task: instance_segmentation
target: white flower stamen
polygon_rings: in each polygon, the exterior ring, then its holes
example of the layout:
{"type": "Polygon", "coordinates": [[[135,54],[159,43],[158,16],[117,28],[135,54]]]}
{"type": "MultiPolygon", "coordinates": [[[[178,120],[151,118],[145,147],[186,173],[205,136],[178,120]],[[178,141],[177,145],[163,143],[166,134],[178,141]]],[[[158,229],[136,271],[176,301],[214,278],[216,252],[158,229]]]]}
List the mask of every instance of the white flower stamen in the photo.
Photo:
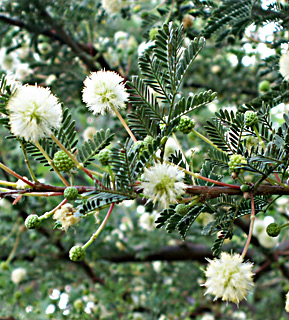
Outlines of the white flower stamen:
{"type": "Polygon", "coordinates": [[[103,115],[107,113],[107,112],[114,113],[114,109],[123,109],[126,107],[125,102],[129,96],[123,83],[124,80],[121,76],[114,72],[101,70],[101,71],[91,73],[84,81],[83,96],[83,101],[86,103],[89,110],[93,112],[94,115],[99,113],[103,115]]]}
{"type": "Polygon", "coordinates": [[[251,291],[254,284],[252,279],[253,275],[252,270],[253,264],[248,262],[243,262],[243,258],[238,254],[231,255],[222,251],[220,259],[215,258],[214,260],[206,259],[210,262],[205,272],[207,279],[204,285],[207,289],[206,294],[211,294],[215,295],[215,300],[221,297],[223,301],[231,301],[237,304],[242,300],[245,299],[249,291],[251,291]]]}
{"type": "Polygon", "coordinates": [[[143,180],[140,186],[143,190],[143,194],[148,198],[155,203],[158,201],[160,201],[164,207],[168,207],[170,203],[171,204],[177,203],[177,198],[184,194],[186,189],[186,185],[183,181],[185,175],[184,172],[179,169],[175,166],[163,163],[159,163],[148,169],[146,168],[143,176],[143,180]]]}
{"type": "Polygon", "coordinates": [[[10,113],[10,122],[11,132],[16,136],[21,137],[28,141],[36,141],[42,138],[49,136],[52,128],[59,129],[61,125],[62,117],[62,108],[57,98],[51,92],[49,88],[39,87],[35,86],[26,85],[19,88],[9,101],[7,107],[10,113]]]}

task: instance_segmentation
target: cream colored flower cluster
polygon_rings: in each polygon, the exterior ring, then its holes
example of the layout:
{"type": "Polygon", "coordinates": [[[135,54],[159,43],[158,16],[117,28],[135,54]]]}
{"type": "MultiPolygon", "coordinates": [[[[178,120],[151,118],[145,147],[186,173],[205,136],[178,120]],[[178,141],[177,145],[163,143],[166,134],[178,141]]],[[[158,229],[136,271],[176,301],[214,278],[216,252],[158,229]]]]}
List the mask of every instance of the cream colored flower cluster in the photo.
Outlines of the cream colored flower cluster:
{"type": "Polygon", "coordinates": [[[208,259],[209,264],[205,272],[207,279],[204,285],[207,289],[206,294],[210,294],[215,295],[215,300],[221,297],[223,301],[230,301],[239,304],[239,302],[246,298],[247,294],[251,291],[254,285],[253,280],[253,275],[252,270],[253,264],[248,262],[244,262],[242,257],[238,254],[231,255],[223,251],[219,259],[216,258],[213,260],[208,259]]]}
{"type": "Polygon", "coordinates": [[[185,174],[178,167],[164,163],[158,163],[150,168],[146,168],[143,175],[141,185],[140,183],[140,188],[143,189],[143,194],[150,200],[155,204],[158,200],[166,208],[171,204],[177,203],[177,198],[184,194],[186,189],[186,185],[183,181],[185,174]]]}

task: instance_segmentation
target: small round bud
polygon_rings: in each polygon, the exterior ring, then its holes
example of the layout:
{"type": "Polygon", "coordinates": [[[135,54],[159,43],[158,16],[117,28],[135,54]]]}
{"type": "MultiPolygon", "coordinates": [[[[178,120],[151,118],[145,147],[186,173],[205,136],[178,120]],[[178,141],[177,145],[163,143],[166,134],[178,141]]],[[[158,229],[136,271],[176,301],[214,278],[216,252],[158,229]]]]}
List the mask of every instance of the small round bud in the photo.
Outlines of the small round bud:
{"type": "Polygon", "coordinates": [[[141,18],[144,19],[148,17],[149,16],[149,12],[148,11],[145,11],[141,12],[141,18]]]}
{"type": "Polygon", "coordinates": [[[10,269],[9,268],[9,263],[5,261],[2,261],[0,264],[0,268],[2,271],[10,269]]]}
{"type": "Polygon", "coordinates": [[[162,145],[166,143],[168,139],[168,138],[169,137],[165,136],[161,139],[161,143],[162,145]]]}
{"type": "Polygon", "coordinates": [[[186,14],[183,18],[182,22],[184,27],[184,29],[186,29],[192,27],[194,23],[194,17],[192,15],[186,14]]]}
{"type": "Polygon", "coordinates": [[[99,152],[98,157],[98,159],[100,163],[104,166],[107,166],[109,164],[110,154],[111,156],[111,151],[108,149],[103,149],[99,152]]]}
{"type": "Polygon", "coordinates": [[[22,293],[20,291],[16,291],[14,294],[14,298],[17,300],[21,299],[22,293]]]}
{"type": "Polygon", "coordinates": [[[157,33],[158,35],[158,28],[154,28],[150,30],[149,35],[150,38],[153,42],[156,38],[157,33]]]}
{"type": "Polygon", "coordinates": [[[147,144],[152,144],[154,140],[155,139],[151,136],[149,135],[145,137],[143,141],[144,141],[145,146],[147,146],[147,144]]]}
{"type": "Polygon", "coordinates": [[[245,200],[250,199],[250,193],[248,192],[244,192],[243,195],[243,197],[245,200]]]}
{"type": "Polygon", "coordinates": [[[40,227],[41,221],[40,219],[39,221],[39,217],[35,214],[32,214],[27,217],[25,221],[25,225],[27,229],[38,229],[40,227]]]}
{"type": "Polygon", "coordinates": [[[80,261],[84,259],[85,255],[85,250],[80,246],[75,246],[70,249],[69,254],[70,260],[75,261],[80,261]]]}
{"type": "Polygon", "coordinates": [[[78,195],[78,191],[77,188],[73,187],[67,187],[64,191],[64,197],[68,200],[73,200],[77,199],[78,195]]]}
{"type": "Polygon", "coordinates": [[[63,151],[61,151],[63,150],[56,152],[53,159],[53,162],[56,168],[60,171],[64,172],[68,172],[74,167],[74,163],[72,159],[63,151]]]}
{"type": "Polygon", "coordinates": [[[76,310],[80,311],[84,310],[84,304],[82,300],[80,299],[78,299],[74,301],[73,305],[76,310]]]}
{"type": "Polygon", "coordinates": [[[249,127],[253,127],[254,125],[258,124],[258,117],[256,112],[252,111],[246,111],[245,114],[245,125],[249,127]]]}
{"type": "Polygon", "coordinates": [[[231,172],[232,172],[236,171],[236,167],[240,165],[241,164],[247,164],[247,162],[244,156],[237,154],[235,154],[230,156],[230,161],[228,163],[230,171],[231,172]]]}
{"type": "Polygon", "coordinates": [[[259,92],[263,93],[264,92],[268,92],[270,89],[270,82],[267,80],[263,80],[265,81],[260,82],[258,86],[258,88],[259,92]]]}
{"type": "Polygon", "coordinates": [[[266,229],[267,234],[271,237],[277,237],[280,233],[281,229],[279,225],[275,223],[272,223],[268,225],[266,229]]]}
{"type": "Polygon", "coordinates": [[[184,216],[188,213],[189,207],[184,204],[178,204],[175,209],[175,212],[180,215],[183,216],[184,216]]]}
{"type": "Polygon", "coordinates": [[[250,186],[248,185],[241,185],[240,190],[243,192],[247,192],[250,188],[250,186]]]}
{"type": "Polygon", "coordinates": [[[238,177],[238,173],[234,172],[232,172],[231,176],[235,181],[238,177]]]}
{"type": "Polygon", "coordinates": [[[180,119],[180,121],[177,127],[177,131],[178,130],[184,134],[187,134],[191,132],[195,125],[195,121],[187,116],[182,116],[180,119]]]}

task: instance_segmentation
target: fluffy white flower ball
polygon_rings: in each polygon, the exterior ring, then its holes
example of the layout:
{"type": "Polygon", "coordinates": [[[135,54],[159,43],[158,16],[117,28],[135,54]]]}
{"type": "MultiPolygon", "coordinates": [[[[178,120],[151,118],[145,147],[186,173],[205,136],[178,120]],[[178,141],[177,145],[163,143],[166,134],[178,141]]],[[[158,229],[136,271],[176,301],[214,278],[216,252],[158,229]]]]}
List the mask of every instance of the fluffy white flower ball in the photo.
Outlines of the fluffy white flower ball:
{"type": "Polygon", "coordinates": [[[120,11],[122,7],[122,1],[120,0],[102,0],[102,7],[110,14],[114,14],[120,11]]]}
{"type": "Polygon", "coordinates": [[[27,273],[26,269],[22,268],[17,268],[13,270],[11,274],[11,279],[15,284],[19,284],[22,281],[27,277],[27,273]]]}
{"type": "Polygon", "coordinates": [[[171,204],[177,203],[177,198],[184,194],[186,189],[186,185],[183,181],[185,175],[184,172],[179,169],[175,166],[162,163],[157,163],[153,167],[147,168],[146,167],[140,187],[143,189],[143,194],[148,198],[155,203],[158,201],[160,201],[164,207],[168,207],[170,203],[171,204]]]}
{"type": "Polygon", "coordinates": [[[252,270],[253,264],[248,262],[243,263],[243,258],[238,254],[231,255],[222,251],[220,259],[215,258],[214,260],[206,259],[210,262],[205,272],[207,279],[204,285],[207,289],[206,294],[211,294],[215,295],[215,300],[221,297],[223,301],[231,301],[237,304],[246,297],[248,293],[252,288],[254,286],[252,278],[253,276],[252,270]]]}
{"type": "Polygon", "coordinates": [[[21,137],[28,141],[36,141],[42,138],[49,136],[52,128],[58,129],[61,125],[62,117],[62,109],[57,97],[52,94],[49,88],[39,87],[35,86],[26,85],[19,88],[9,101],[7,105],[10,115],[10,122],[11,132],[16,136],[21,137]]]}
{"type": "Polygon", "coordinates": [[[83,97],[83,101],[86,103],[89,110],[93,112],[94,115],[99,113],[103,115],[108,112],[112,113],[115,111],[112,109],[125,109],[125,102],[129,96],[123,83],[124,79],[116,73],[111,71],[104,71],[102,70],[97,72],[93,72],[86,78],[84,82],[83,97]]]}
{"type": "Polygon", "coordinates": [[[280,73],[284,79],[284,80],[289,81],[289,51],[283,53],[280,58],[279,63],[279,69],[280,73]]]}

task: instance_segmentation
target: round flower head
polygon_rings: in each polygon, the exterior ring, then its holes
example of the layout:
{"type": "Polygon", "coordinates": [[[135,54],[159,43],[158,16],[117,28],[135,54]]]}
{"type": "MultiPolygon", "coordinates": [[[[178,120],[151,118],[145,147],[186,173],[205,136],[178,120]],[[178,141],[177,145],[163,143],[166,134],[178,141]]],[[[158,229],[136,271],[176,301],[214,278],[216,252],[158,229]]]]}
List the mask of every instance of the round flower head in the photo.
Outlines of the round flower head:
{"type": "Polygon", "coordinates": [[[108,12],[106,13],[113,14],[119,12],[121,10],[122,6],[121,0],[102,0],[102,7],[108,12]]]}
{"type": "Polygon", "coordinates": [[[242,257],[238,254],[231,255],[222,251],[220,259],[215,258],[214,260],[206,259],[210,262],[205,272],[207,279],[204,285],[207,289],[206,294],[211,294],[215,295],[215,300],[221,297],[223,301],[231,301],[237,304],[246,297],[248,293],[252,288],[254,284],[252,278],[253,275],[252,270],[253,264],[248,262],[244,263],[242,257]]]}
{"type": "Polygon", "coordinates": [[[279,62],[279,69],[280,73],[284,79],[284,80],[289,81],[289,51],[287,51],[287,52],[281,55],[279,62]]]}
{"type": "Polygon", "coordinates": [[[177,203],[177,197],[179,197],[185,193],[186,187],[183,181],[185,174],[175,166],[170,165],[163,163],[159,163],[148,169],[146,167],[143,177],[143,182],[141,182],[140,188],[143,188],[143,194],[155,203],[158,201],[160,201],[164,207],[168,207],[170,203],[171,204],[177,203]]]}
{"type": "Polygon", "coordinates": [[[27,277],[27,273],[26,269],[22,268],[17,268],[12,271],[11,278],[12,282],[16,283],[14,284],[18,284],[22,281],[27,277]]]}
{"type": "Polygon", "coordinates": [[[28,141],[36,141],[42,138],[49,136],[52,128],[58,129],[61,125],[62,117],[62,108],[57,98],[51,92],[49,88],[39,87],[35,86],[26,85],[19,88],[9,101],[7,107],[10,113],[10,122],[11,132],[16,136],[21,137],[28,141]]]}
{"type": "Polygon", "coordinates": [[[83,101],[86,103],[89,110],[93,112],[94,115],[99,113],[103,115],[108,112],[112,113],[114,112],[113,108],[120,109],[125,109],[125,102],[129,95],[126,91],[123,83],[120,83],[125,80],[121,76],[114,72],[101,70],[101,71],[91,73],[84,81],[83,97],[83,101]]]}

